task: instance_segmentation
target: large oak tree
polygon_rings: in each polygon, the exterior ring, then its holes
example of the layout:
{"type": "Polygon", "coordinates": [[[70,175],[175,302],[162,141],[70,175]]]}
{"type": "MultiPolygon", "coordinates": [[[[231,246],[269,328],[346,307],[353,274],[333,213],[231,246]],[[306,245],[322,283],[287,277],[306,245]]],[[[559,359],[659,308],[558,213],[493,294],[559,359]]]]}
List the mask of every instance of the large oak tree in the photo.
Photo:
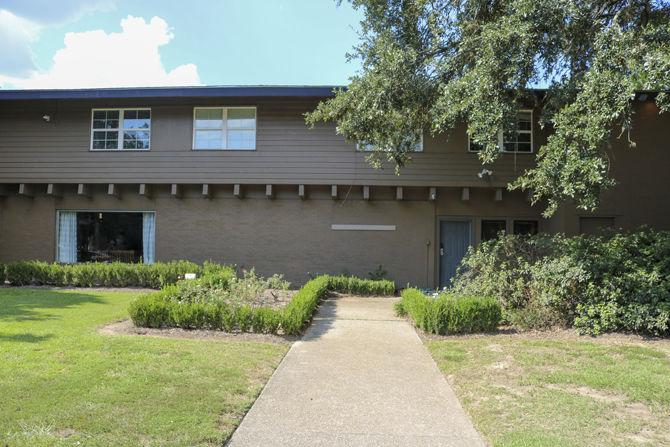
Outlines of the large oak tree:
{"type": "Polygon", "coordinates": [[[493,163],[499,155],[498,132],[513,129],[518,111],[530,104],[541,109],[540,123],[553,128],[547,142],[537,152],[537,167],[525,172],[509,186],[531,190],[533,200],[546,202],[545,216],[551,215],[562,202],[573,200],[580,209],[595,210],[600,192],[616,182],[609,175],[609,143],[612,138],[624,138],[634,147],[630,132],[635,111],[635,92],[652,91],[660,113],[670,108],[670,99],[666,93],[670,87],[670,7],[668,1],[582,0],[350,0],[354,7],[364,10],[360,40],[350,57],[361,60],[361,68],[347,86],[306,116],[308,124],[335,120],[338,132],[353,141],[364,141],[382,149],[372,152],[370,160],[375,166],[388,159],[399,168],[411,160],[412,149],[423,129],[447,135],[458,123],[466,123],[469,136],[482,148],[479,155],[483,164],[493,163]],[[534,87],[546,89],[539,94],[534,87]]]}

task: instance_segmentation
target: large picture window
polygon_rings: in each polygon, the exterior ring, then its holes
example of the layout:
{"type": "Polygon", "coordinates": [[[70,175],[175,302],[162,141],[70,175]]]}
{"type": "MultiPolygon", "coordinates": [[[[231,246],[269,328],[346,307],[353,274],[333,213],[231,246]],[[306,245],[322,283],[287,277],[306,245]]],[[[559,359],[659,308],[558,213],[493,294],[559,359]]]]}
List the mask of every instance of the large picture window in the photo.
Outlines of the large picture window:
{"type": "Polygon", "coordinates": [[[193,150],[254,150],[256,146],[256,109],[252,107],[199,107],[194,109],[194,123],[193,150]]]}
{"type": "Polygon", "coordinates": [[[57,258],[59,262],[66,263],[89,262],[123,262],[134,263],[143,262],[149,264],[154,262],[155,238],[155,214],[151,212],[109,212],[87,211],[58,211],[58,249],[57,258]]]}
{"type": "Polygon", "coordinates": [[[149,150],[151,135],[151,109],[92,109],[91,150],[149,150]]]}
{"type": "MultiPolygon", "coordinates": [[[[498,146],[502,152],[521,153],[533,153],[532,115],[532,111],[520,111],[516,123],[516,130],[509,132],[500,131],[498,134],[498,146]]],[[[468,149],[472,152],[477,152],[481,150],[482,146],[468,138],[468,149]]]]}

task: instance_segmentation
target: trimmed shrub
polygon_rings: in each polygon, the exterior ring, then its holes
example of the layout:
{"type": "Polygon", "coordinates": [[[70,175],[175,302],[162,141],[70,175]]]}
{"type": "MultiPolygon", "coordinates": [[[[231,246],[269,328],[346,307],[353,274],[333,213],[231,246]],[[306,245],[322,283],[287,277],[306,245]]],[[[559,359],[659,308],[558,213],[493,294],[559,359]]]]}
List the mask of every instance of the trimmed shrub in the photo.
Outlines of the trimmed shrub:
{"type": "MultiPolygon", "coordinates": [[[[264,306],[255,307],[234,300],[227,302],[220,298],[230,292],[226,289],[236,282],[234,271],[228,267],[216,267],[206,264],[202,267],[206,273],[199,279],[179,282],[175,285],[168,286],[157,292],[140,296],[133,301],[129,308],[130,316],[135,325],[149,327],[179,327],[187,329],[199,328],[261,333],[283,333],[289,335],[299,335],[310,321],[319,302],[329,290],[368,295],[391,295],[396,291],[392,281],[363,280],[359,278],[320,276],[306,283],[283,309],[275,309],[264,306]]],[[[284,287],[284,281],[278,276],[273,276],[267,283],[284,287]]]]}
{"type": "Polygon", "coordinates": [[[329,288],[329,276],[320,276],[307,282],[296,294],[283,310],[282,326],[284,333],[292,335],[299,334],[310,320],[319,302],[325,295],[329,288]]]}
{"type": "Polygon", "coordinates": [[[464,259],[454,282],[454,290],[462,294],[495,296],[503,306],[505,320],[522,328],[544,328],[557,325],[575,327],[582,333],[596,334],[612,331],[627,331],[655,335],[670,335],[670,232],[661,232],[643,228],[633,232],[569,237],[563,235],[505,236],[470,250],[464,259]]]}
{"type": "Polygon", "coordinates": [[[406,314],[413,320],[416,326],[427,332],[441,335],[463,333],[488,332],[496,330],[502,318],[502,309],[497,300],[493,298],[469,296],[459,296],[454,294],[444,293],[436,297],[427,296],[419,290],[410,288],[403,291],[400,305],[396,310],[399,315],[406,314]]]}
{"type": "Polygon", "coordinates": [[[186,261],[177,261],[147,265],[143,264],[131,264],[118,262],[112,263],[92,263],[70,264],[49,263],[41,261],[19,261],[6,264],[3,278],[15,286],[40,285],[86,287],[139,287],[159,289],[167,285],[176,283],[186,273],[201,274],[202,268],[194,263],[186,261]]]}
{"type": "Polygon", "coordinates": [[[350,294],[365,295],[372,295],[389,296],[395,294],[395,282],[388,280],[381,280],[363,279],[351,276],[339,275],[341,276],[328,276],[328,286],[329,290],[350,294]]]}

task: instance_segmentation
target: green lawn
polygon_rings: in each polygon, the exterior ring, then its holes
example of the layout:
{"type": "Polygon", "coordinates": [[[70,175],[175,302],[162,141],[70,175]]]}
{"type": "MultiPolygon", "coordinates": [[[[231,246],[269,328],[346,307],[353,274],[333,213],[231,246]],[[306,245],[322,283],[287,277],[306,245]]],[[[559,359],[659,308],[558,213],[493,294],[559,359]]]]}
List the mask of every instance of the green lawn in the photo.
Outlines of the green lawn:
{"type": "Polygon", "coordinates": [[[644,343],[573,340],[553,340],[521,335],[472,337],[456,337],[426,342],[429,350],[448,378],[479,431],[493,446],[630,446],[635,445],[670,446],[670,340],[653,343],[644,343]]]}
{"type": "Polygon", "coordinates": [[[221,445],[237,425],[287,350],[287,345],[261,343],[171,339],[135,336],[105,336],[97,333],[97,328],[107,322],[127,316],[126,307],[134,295],[126,292],[58,291],[31,289],[0,289],[0,446],[58,446],[62,445],[109,446],[180,446],[221,445]]]}

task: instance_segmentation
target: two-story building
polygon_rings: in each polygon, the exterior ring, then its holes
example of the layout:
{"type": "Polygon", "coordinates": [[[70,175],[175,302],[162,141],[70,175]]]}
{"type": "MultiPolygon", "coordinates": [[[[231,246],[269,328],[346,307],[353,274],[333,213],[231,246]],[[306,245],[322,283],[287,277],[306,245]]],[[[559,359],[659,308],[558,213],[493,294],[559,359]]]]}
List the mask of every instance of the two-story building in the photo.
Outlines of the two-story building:
{"type": "Polygon", "coordinates": [[[413,157],[413,162],[396,175],[392,166],[376,171],[365,162],[366,148],[344,139],[331,124],[307,128],[303,115],[332,94],[332,87],[267,87],[124,88],[116,89],[0,91],[0,263],[25,258],[64,262],[108,261],[147,262],[187,259],[199,262],[209,259],[258,269],[262,274],[284,273],[289,280],[302,283],[311,273],[350,273],[364,276],[381,266],[398,283],[432,287],[447,284],[468,246],[504,231],[509,233],[564,232],[571,234],[596,231],[599,227],[633,228],[643,224],[669,230],[670,164],[670,118],[659,114],[653,102],[640,94],[633,135],[638,147],[629,150],[625,141],[612,140],[612,174],[620,184],[606,193],[597,214],[580,213],[567,205],[550,219],[541,219],[542,206],[531,206],[525,193],[506,191],[506,184],[533,164],[535,154],[548,135],[537,126],[537,109],[521,112],[515,137],[500,137],[503,152],[496,163],[484,171],[462,127],[443,137],[425,134],[413,157]]]}

